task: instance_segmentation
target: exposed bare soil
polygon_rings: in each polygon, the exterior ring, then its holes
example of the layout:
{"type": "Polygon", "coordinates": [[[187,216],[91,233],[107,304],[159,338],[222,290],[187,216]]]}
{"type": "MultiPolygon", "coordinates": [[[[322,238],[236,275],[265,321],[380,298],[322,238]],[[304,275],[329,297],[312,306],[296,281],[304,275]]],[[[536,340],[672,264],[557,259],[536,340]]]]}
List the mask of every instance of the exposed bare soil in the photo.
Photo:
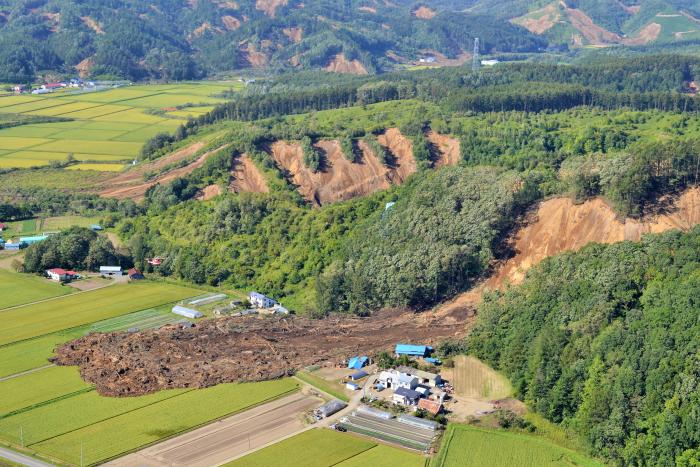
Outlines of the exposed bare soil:
{"type": "Polygon", "coordinates": [[[358,59],[348,60],[343,53],[339,53],[331,59],[324,69],[325,70],[330,72],[350,74],[361,75],[367,75],[368,72],[362,63],[358,59]]]}
{"type": "Polygon", "coordinates": [[[220,186],[215,184],[213,185],[209,185],[202,189],[200,193],[194,198],[199,201],[207,201],[216,197],[222,194],[222,190],[220,186]]]}
{"type": "Polygon", "coordinates": [[[283,29],[283,33],[287,37],[293,42],[295,43],[299,43],[301,42],[303,33],[301,28],[297,27],[288,27],[290,28],[285,28],[283,29]]]}
{"type": "Polygon", "coordinates": [[[424,5],[421,5],[421,6],[414,10],[413,13],[415,17],[422,19],[432,19],[436,14],[436,12],[428,7],[424,5]]]}
{"type": "Polygon", "coordinates": [[[204,142],[198,142],[152,162],[140,165],[135,168],[105,181],[101,184],[100,196],[121,199],[131,199],[135,201],[140,201],[151,186],[167,183],[173,180],[187,175],[196,169],[202,166],[208,157],[224,149],[224,146],[203,154],[196,160],[184,166],[168,170],[147,181],[143,180],[146,173],[159,172],[170,166],[193,156],[204,147],[204,142]]]}
{"type": "Polygon", "coordinates": [[[92,334],[60,346],[53,361],[60,365],[78,365],[83,379],[94,384],[100,394],[110,396],[134,396],[171,388],[209,387],[218,383],[268,380],[289,375],[306,366],[334,360],[338,361],[360,354],[373,354],[390,349],[397,341],[436,343],[441,339],[465,336],[470,321],[468,313],[460,310],[440,315],[432,313],[416,314],[410,311],[384,310],[368,318],[335,316],[320,320],[298,317],[232,317],[199,321],[194,328],[184,329],[177,325],[135,333],[92,334]]]}
{"type": "Polygon", "coordinates": [[[265,179],[257,167],[247,155],[243,154],[234,161],[234,168],[231,173],[232,178],[229,187],[230,190],[236,193],[244,192],[265,193],[269,192],[269,188],[265,179]]]}
{"type": "Polygon", "coordinates": [[[241,53],[242,57],[251,67],[256,68],[263,68],[267,66],[269,61],[269,57],[264,52],[258,51],[255,45],[251,43],[247,42],[240,47],[239,52],[241,53]]]}
{"type": "Polygon", "coordinates": [[[105,34],[101,24],[96,21],[92,18],[88,16],[84,16],[82,17],[81,18],[82,22],[89,28],[93,30],[96,34],[101,34],[99,35],[105,34]]]}
{"type": "Polygon", "coordinates": [[[659,233],[674,229],[687,230],[700,223],[700,187],[688,190],[678,197],[671,200],[665,208],[654,214],[645,217],[639,220],[629,219],[620,220],[610,206],[602,199],[598,198],[579,204],[574,204],[570,198],[555,198],[542,202],[527,218],[524,226],[513,235],[512,242],[514,256],[495,266],[495,273],[482,284],[439,307],[442,312],[449,312],[452,308],[473,307],[478,303],[485,289],[500,289],[509,284],[518,284],[522,282],[528,270],[546,258],[568,251],[575,251],[590,243],[613,243],[625,240],[638,242],[645,233],[659,233]]]}
{"type": "Polygon", "coordinates": [[[316,205],[323,205],[364,195],[387,188],[391,185],[391,171],[382,165],[374,155],[366,152],[359,164],[351,162],[343,155],[338,141],[320,141],[316,146],[325,152],[325,166],[322,171],[316,173],[304,166],[302,149],[299,144],[279,141],[272,145],[271,153],[280,168],[288,173],[288,176],[305,198],[316,205]]]}
{"type": "Polygon", "coordinates": [[[392,176],[392,181],[396,183],[401,183],[406,180],[409,176],[416,172],[417,168],[416,162],[413,156],[413,150],[412,143],[409,139],[402,135],[398,128],[391,128],[377,138],[379,144],[387,148],[394,157],[396,161],[392,176]]]}
{"type": "Polygon", "coordinates": [[[520,25],[532,32],[536,34],[542,34],[553,27],[561,18],[561,14],[556,4],[550,4],[525,16],[513,19],[512,22],[520,25]]]}
{"type": "Polygon", "coordinates": [[[376,8],[368,6],[360,6],[358,9],[358,10],[374,14],[378,13],[377,12],[376,8]]]}
{"type": "Polygon", "coordinates": [[[268,16],[273,18],[275,17],[277,8],[288,4],[288,0],[256,0],[256,9],[264,12],[268,16]]]}
{"type": "Polygon", "coordinates": [[[612,44],[639,45],[644,45],[657,39],[661,31],[661,25],[657,23],[650,23],[645,26],[633,37],[623,37],[616,33],[609,31],[602,27],[594,23],[592,19],[582,11],[575,8],[568,8],[565,3],[561,2],[566,12],[573,27],[579,31],[590,44],[602,46],[612,44]]]}
{"type": "Polygon", "coordinates": [[[83,60],[76,65],[75,64],[75,68],[81,78],[84,78],[90,75],[91,71],[94,66],[95,62],[92,57],[88,57],[83,60]]]}
{"type": "Polygon", "coordinates": [[[439,167],[447,165],[453,166],[458,164],[460,160],[460,141],[454,138],[431,131],[427,135],[429,141],[434,145],[440,155],[440,156],[435,162],[435,167],[439,167]]]}
{"type": "Polygon", "coordinates": [[[222,22],[227,30],[231,31],[236,30],[241,26],[241,24],[240,20],[239,20],[233,16],[229,15],[226,15],[221,18],[222,22]]]}

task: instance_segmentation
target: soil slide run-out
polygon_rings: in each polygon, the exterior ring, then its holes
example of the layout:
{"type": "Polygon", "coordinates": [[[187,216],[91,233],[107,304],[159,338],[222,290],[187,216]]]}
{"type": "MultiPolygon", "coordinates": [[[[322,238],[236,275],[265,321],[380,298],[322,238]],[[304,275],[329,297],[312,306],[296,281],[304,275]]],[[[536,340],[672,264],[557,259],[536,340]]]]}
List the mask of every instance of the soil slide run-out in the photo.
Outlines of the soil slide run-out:
{"type": "Polygon", "coordinates": [[[577,205],[570,198],[555,198],[544,201],[528,215],[524,226],[515,233],[512,239],[513,256],[495,267],[495,272],[490,278],[479,286],[442,305],[438,310],[449,313],[461,307],[473,307],[480,302],[484,289],[501,289],[508,284],[518,284],[522,282],[528,270],[546,258],[568,251],[575,251],[591,243],[614,243],[622,241],[639,241],[645,233],[660,233],[671,230],[688,230],[700,223],[700,188],[693,188],[672,199],[668,199],[661,203],[666,207],[641,219],[628,219],[620,220],[614,211],[603,199],[597,198],[577,205]]]}
{"type": "Polygon", "coordinates": [[[246,153],[234,159],[234,167],[231,173],[231,181],[229,187],[230,191],[237,193],[245,192],[262,193],[269,193],[269,188],[264,177],[256,166],[246,153]]]}
{"type": "Polygon", "coordinates": [[[439,167],[447,165],[454,166],[458,164],[460,160],[460,141],[454,138],[431,131],[427,135],[427,137],[430,142],[437,150],[439,156],[435,162],[435,166],[439,167]]]}
{"type": "Polygon", "coordinates": [[[60,365],[78,365],[83,379],[94,384],[100,394],[108,396],[129,396],[146,394],[164,389],[206,387],[221,383],[266,380],[287,376],[304,367],[328,361],[339,361],[357,355],[373,355],[382,351],[389,351],[398,341],[434,344],[444,339],[463,337],[467,332],[468,313],[460,311],[439,316],[430,313],[418,314],[409,311],[385,310],[367,318],[335,316],[320,320],[298,317],[235,317],[212,319],[199,322],[193,328],[185,329],[178,325],[171,325],[155,330],[131,333],[92,334],[58,347],[53,361],[60,365]]]}
{"type": "Polygon", "coordinates": [[[167,170],[168,166],[175,165],[193,156],[204,147],[204,142],[198,142],[159,159],[153,162],[145,163],[105,181],[103,185],[103,189],[99,192],[100,196],[121,199],[131,199],[138,202],[143,199],[147,190],[157,184],[165,184],[178,178],[184,177],[203,165],[210,156],[224,150],[226,145],[203,154],[194,161],[184,166],[167,170]],[[149,173],[164,171],[150,180],[144,181],[144,176],[149,173]]]}
{"type": "Polygon", "coordinates": [[[391,128],[377,138],[378,143],[387,149],[394,158],[393,170],[391,176],[392,180],[396,183],[401,183],[418,170],[413,154],[413,146],[411,141],[402,134],[398,128],[391,128]]]}

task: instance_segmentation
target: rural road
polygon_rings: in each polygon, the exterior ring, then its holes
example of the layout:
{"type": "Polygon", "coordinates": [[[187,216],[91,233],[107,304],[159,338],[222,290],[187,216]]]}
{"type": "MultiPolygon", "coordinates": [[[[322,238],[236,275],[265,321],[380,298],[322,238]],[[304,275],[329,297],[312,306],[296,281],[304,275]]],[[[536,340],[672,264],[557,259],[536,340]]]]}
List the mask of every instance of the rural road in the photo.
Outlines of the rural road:
{"type": "Polygon", "coordinates": [[[304,429],[302,413],[320,405],[322,401],[318,398],[306,395],[299,392],[230,417],[110,462],[104,465],[115,467],[162,467],[169,466],[206,467],[221,464],[266,444],[304,429]]]}
{"type": "Polygon", "coordinates": [[[38,460],[34,458],[0,447],[0,459],[5,459],[18,464],[29,467],[53,467],[53,464],[46,463],[38,460]]]}

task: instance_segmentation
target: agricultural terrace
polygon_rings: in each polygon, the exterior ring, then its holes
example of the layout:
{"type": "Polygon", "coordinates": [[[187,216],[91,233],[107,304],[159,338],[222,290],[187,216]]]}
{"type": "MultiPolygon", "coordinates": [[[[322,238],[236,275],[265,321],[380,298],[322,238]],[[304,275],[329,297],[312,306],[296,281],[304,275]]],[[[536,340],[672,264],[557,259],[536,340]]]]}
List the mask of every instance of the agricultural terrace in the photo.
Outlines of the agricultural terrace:
{"type": "Polygon", "coordinates": [[[18,274],[0,269],[0,310],[28,303],[68,294],[75,289],[73,289],[49,282],[39,277],[35,276],[18,274]]]}
{"type": "MultiPolygon", "coordinates": [[[[90,388],[81,391],[79,386],[61,386],[56,390],[48,388],[64,380],[45,373],[53,369],[45,370],[11,379],[15,390],[31,386],[30,376],[41,375],[44,394],[28,401],[23,400],[9,408],[15,408],[14,415],[0,418],[0,440],[19,446],[23,440],[25,447],[35,453],[70,464],[80,465],[82,451],[84,465],[99,463],[123,455],[164,439],[296,391],[299,387],[292,379],[285,379],[258,383],[224,384],[204,389],[170,390],[140,397],[110,398],[100,396],[90,388]],[[35,401],[34,405],[26,405],[35,401]]],[[[55,368],[72,372],[74,378],[80,379],[76,368],[55,368]]]]}
{"type": "Polygon", "coordinates": [[[432,467],[461,467],[472,466],[509,467],[515,465],[527,467],[556,466],[601,466],[604,465],[572,450],[557,445],[543,437],[516,432],[500,431],[479,428],[467,425],[450,424],[446,431],[440,451],[433,459],[432,467]]]}
{"type": "Polygon", "coordinates": [[[180,300],[197,294],[197,291],[183,287],[158,283],[132,283],[123,285],[115,285],[84,293],[77,293],[38,303],[24,306],[0,312],[4,325],[0,332],[0,346],[36,337],[129,313],[180,300]]]}
{"type": "Polygon", "coordinates": [[[72,120],[23,125],[0,130],[0,168],[22,168],[48,166],[52,161],[65,162],[70,153],[78,164],[67,166],[71,170],[118,171],[138,155],[143,143],[159,133],[171,133],[189,117],[196,117],[207,112],[225,99],[217,96],[228,90],[240,88],[242,84],[235,82],[213,82],[170,85],[148,85],[113,88],[108,90],[88,92],[67,90],[45,95],[17,95],[0,97],[0,114],[49,117],[58,117],[72,120]]]}
{"type": "Polygon", "coordinates": [[[284,459],[284,464],[289,467],[321,467],[336,466],[349,467],[375,465],[380,465],[384,467],[421,467],[426,465],[426,458],[419,454],[384,445],[380,445],[371,440],[357,437],[347,433],[342,433],[327,429],[313,429],[304,432],[227,464],[226,467],[264,467],[279,464],[280,459],[284,459]]]}

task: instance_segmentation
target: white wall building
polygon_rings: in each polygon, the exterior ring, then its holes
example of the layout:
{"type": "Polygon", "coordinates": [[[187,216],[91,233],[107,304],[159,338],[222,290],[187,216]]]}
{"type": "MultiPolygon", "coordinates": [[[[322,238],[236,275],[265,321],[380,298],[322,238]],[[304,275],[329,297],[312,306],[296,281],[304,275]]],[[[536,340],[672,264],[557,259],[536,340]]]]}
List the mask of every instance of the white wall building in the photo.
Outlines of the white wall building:
{"type": "Polygon", "coordinates": [[[262,294],[253,291],[249,293],[249,300],[252,306],[258,308],[270,308],[277,304],[276,301],[262,294]]]}

